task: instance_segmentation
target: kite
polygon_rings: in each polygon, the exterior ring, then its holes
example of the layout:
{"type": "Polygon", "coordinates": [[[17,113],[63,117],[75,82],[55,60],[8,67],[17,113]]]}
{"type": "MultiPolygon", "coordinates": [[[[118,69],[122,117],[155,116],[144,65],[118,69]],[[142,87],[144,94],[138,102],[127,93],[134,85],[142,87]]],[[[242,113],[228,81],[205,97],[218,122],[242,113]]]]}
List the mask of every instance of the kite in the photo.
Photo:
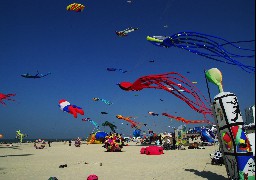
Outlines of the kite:
{"type": "Polygon", "coordinates": [[[4,105],[6,105],[6,103],[2,100],[16,101],[14,100],[9,97],[17,95],[15,94],[4,94],[0,93],[0,103],[4,105]]]}
{"type": "Polygon", "coordinates": [[[60,110],[67,112],[71,114],[73,114],[74,118],[77,118],[77,113],[82,114],[80,115],[84,115],[84,112],[82,108],[75,105],[72,105],[67,101],[63,99],[59,101],[59,105],[58,105],[60,108],[60,110]]]}
{"type": "Polygon", "coordinates": [[[80,12],[84,10],[85,6],[81,4],[75,3],[73,3],[69,5],[65,8],[69,11],[73,11],[80,12]]]}
{"type": "Polygon", "coordinates": [[[149,62],[151,62],[152,63],[156,61],[152,60],[149,60],[149,62]]]}
{"type": "Polygon", "coordinates": [[[208,113],[208,115],[212,115],[212,111],[209,104],[210,104],[208,101],[196,87],[195,85],[186,78],[180,74],[175,72],[169,72],[169,73],[153,75],[144,76],[137,79],[134,83],[128,82],[123,82],[119,83],[119,87],[124,90],[129,91],[139,91],[145,88],[149,88],[160,89],[164,90],[174,95],[183,101],[188,105],[195,111],[204,115],[204,118],[208,113]],[[183,90],[187,93],[180,92],[177,88],[183,90]],[[181,84],[183,85],[179,85],[179,83],[181,84]],[[204,104],[207,103],[208,105],[204,104]]]}
{"type": "Polygon", "coordinates": [[[21,74],[22,77],[27,78],[34,78],[32,79],[40,78],[44,77],[52,73],[48,72],[47,74],[39,74],[38,70],[37,73],[38,74],[32,75],[28,73],[24,74],[21,74]]]}
{"type": "Polygon", "coordinates": [[[99,101],[100,100],[106,104],[109,105],[113,104],[113,103],[104,99],[100,98],[93,98],[94,101],[99,101]]]}
{"type": "Polygon", "coordinates": [[[94,128],[99,129],[99,127],[97,123],[89,118],[83,118],[82,121],[87,122],[85,121],[90,122],[96,127],[94,128]]]}
{"type": "Polygon", "coordinates": [[[132,117],[125,117],[121,115],[116,115],[116,118],[125,120],[126,121],[130,123],[132,128],[135,127],[137,129],[139,129],[139,123],[136,122],[130,119],[132,117]]]}
{"type": "Polygon", "coordinates": [[[186,124],[204,124],[202,123],[207,124],[214,124],[208,120],[188,120],[184,118],[170,115],[166,113],[162,113],[162,115],[167,117],[170,118],[177,119],[175,120],[180,121],[186,124]]]}
{"type": "Polygon", "coordinates": [[[153,112],[149,112],[147,113],[153,116],[158,116],[159,114],[153,112]]]}
{"type": "Polygon", "coordinates": [[[157,46],[168,48],[173,47],[177,47],[188,51],[201,56],[217,61],[233,65],[237,65],[245,71],[249,73],[255,73],[255,67],[243,64],[235,59],[238,58],[254,58],[255,56],[254,54],[246,55],[235,54],[228,51],[227,48],[243,52],[255,52],[255,49],[249,49],[238,46],[239,43],[250,43],[256,40],[240,41],[231,42],[222,38],[215,36],[201,33],[193,32],[180,32],[169,36],[147,36],[147,40],[153,44],[157,46]]]}
{"type": "Polygon", "coordinates": [[[128,71],[126,70],[115,68],[107,68],[107,71],[119,71],[123,73],[126,73],[128,71]]]}
{"type": "Polygon", "coordinates": [[[0,139],[3,138],[3,134],[0,134],[0,139]]]}
{"type": "Polygon", "coordinates": [[[106,112],[101,112],[101,114],[109,114],[106,112]]]}
{"type": "Polygon", "coordinates": [[[216,123],[217,129],[218,140],[220,145],[220,150],[223,155],[223,157],[227,173],[229,179],[255,179],[255,157],[252,150],[250,141],[247,136],[244,130],[244,123],[240,109],[238,101],[238,97],[234,94],[230,92],[224,92],[222,84],[222,74],[217,68],[213,68],[206,71],[206,76],[207,80],[213,83],[218,86],[219,92],[214,98],[212,111],[213,109],[214,119],[216,123]]]}
{"type": "Polygon", "coordinates": [[[27,135],[20,132],[22,131],[18,130],[16,132],[16,138],[20,140],[20,144],[21,142],[22,144],[23,138],[27,137],[27,135]]]}
{"type": "Polygon", "coordinates": [[[123,37],[127,36],[127,34],[136,30],[138,30],[138,28],[133,28],[131,27],[124,30],[120,31],[115,31],[116,35],[120,36],[118,37],[123,37]]]}
{"type": "Polygon", "coordinates": [[[103,124],[102,122],[102,126],[108,126],[112,131],[113,132],[115,133],[115,129],[118,128],[113,124],[107,121],[106,120],[103,124]]]}

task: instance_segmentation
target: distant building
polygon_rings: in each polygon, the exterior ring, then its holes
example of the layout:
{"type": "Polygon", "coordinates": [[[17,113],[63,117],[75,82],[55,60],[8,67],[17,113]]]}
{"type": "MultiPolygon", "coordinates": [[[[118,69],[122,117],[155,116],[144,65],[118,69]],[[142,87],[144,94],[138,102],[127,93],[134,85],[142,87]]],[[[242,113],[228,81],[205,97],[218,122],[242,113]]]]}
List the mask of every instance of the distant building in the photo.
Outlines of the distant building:
{"type": "Polygon", "coordinates": [[[245,124],[247,125],[251,124],[255,124],[255,105],[252,106],[245,109],[245,124]]]}

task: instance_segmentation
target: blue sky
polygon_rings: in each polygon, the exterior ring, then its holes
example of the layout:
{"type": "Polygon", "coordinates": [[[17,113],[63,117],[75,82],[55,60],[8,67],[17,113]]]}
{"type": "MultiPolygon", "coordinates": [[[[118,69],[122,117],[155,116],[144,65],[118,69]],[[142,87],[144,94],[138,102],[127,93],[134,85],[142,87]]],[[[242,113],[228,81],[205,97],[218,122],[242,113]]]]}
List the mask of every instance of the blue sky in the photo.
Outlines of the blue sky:
{"type": "MultiPolygon", "coordinates": [[[[208,97],[204,74],[204,69],[217,68],[222,72],[224,91],[233,92],[238,96],[240,107],[243,114],[245,108],[255,104],[255,74],[250,74],[235,66],[213,61],[173,47],[168,49],[157,47],[146,41],[146,36],[163,35],[170,35],[183,31],[194,31],[221,37],[230,41],[249,40],[255,39],[255,0],[244,1],[240,0],[189,1],[179,0],[133,0],[131,4],[121,0],[103,1],[76,1],[85,5],[84,11],[80,13],[66,11],[66,6],[74,2],[67,0],[22,1],[14,0],[12,1],[2,1],[0,8],[0,92],[5,94],[16,93],[15,102],[5,101],[7,106],[0,105],[0,132],[6,138],[15,138],[15,131],[19,129],[31,138],[73,138],[78,136],[85,138],[93,129],[93,124],[81,122],[82,118],[89,117],[100,125],[106,121],[113,122],[118,127],[117,131],[126,135],[132,134],[133,129],[114,116],[118,114],[137,117],[135,121],[149,124],[141,130],[151,128],[157,132],[172,131],[168,126],[177,127],[180,123],[162,116],[149,116],[146,112],[151,111],[159,113],[165,112],[182,116],[188,119],[203,119],[201,115],[190,109],[184,102],[167,92],[160,90],[146,89],[139,92],[125,92],[115,84],[122,81],[134,81],[141,76],[164,73],[173,71],[182,74],[192,81],[198,81],[197,86],[204,95],[208,97]],[[58,106],[59,99],[65,99],[71,103],[84,108],[85,116],[80,116],[76,119],[69,114],[61,111],[58,106]],[[19,75],[26,73],[36,73],[37,69],[41,73],[51,72],[53,74],[41,79],[25,79],[19,75]],[[115,31],[126,29],[128,27],[136,27],[140,29],[131,33],[126,37],[116,37],[115,31]],[[104,98],[114,103],[109,106],[103,103],[92,101],[93,97],[104,98]],[[127,73],[106,71],[108,67],[126,69],[127,73]],[[110,114],[102,115],[100,111],[105,111],[110,114]],[[148,60],[156,60],[149,64],[148,60]],[[168,24],[168,28],[163,27],[168,24]]],[[[218,89],[213,84],[209,84],[212,99],[218,93],[218,89]]],[[[255,58],[240,60],[246,64],[255,66],[255,58]]],[[[248,47],[253,49],[255,44],[251,43],[248,47]]],[[[109,133],[109,128],[100,127],[109,133]]]]}

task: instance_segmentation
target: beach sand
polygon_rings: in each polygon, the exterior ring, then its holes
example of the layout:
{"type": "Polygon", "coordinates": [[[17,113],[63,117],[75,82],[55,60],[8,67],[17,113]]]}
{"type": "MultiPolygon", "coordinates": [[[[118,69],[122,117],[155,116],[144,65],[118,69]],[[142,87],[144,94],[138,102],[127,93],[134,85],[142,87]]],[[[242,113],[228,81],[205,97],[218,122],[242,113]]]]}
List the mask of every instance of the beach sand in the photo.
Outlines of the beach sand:
{"type": "Polygon", "coordinates": [[[151,155],[140,154],[140,149],[146,146],[137,145],[132,142],[121,150],[124,152],[104,152],[106,151],[101,144],[91,144],[87,145],[83,143],[80,147],[75,147],[74,143],[70,146],[61,142],[53,142],[49,148],[47,143],[45,149],[35,149],[32,143],[13,144],[13,147],[8,147],[4,144],[0,144],[0,179],[7,180],[47,180],[51,177],[56,177],[60,180],[85,180],[91,174],[96,174],[100,180],[179,180],[183,179],[190,180],[210,179],[215,180],[215,179],[222,180],[227,179],[227,175],[225,166],[211,165],[211,160],[209,154],[218,148],[218,146],[207,146],[203,149],[171,150],[166,151],[161,155],[151,155]],[[64,164],[68,165],[64,168],[59,168],[59,166],[64,164]]]}

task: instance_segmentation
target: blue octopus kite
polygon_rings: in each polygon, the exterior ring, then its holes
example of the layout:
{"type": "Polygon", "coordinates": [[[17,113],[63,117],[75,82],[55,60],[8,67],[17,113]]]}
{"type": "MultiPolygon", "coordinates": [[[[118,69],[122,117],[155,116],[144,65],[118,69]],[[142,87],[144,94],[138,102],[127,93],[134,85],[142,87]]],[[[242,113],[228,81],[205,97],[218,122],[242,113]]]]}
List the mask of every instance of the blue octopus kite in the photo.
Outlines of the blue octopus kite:
{"type": "Polygon", "coordinates": [[[169,36],[147,36],[147,40],[153,44],[157,46],[168,48],[173,47],[177,47],[207,58],[217,61],[222,62],[233,65],[237,65],[245,71],[249,73],[255,73],[255,67],[244,64],[234,59],[237,58],[255,58],[254,51],[256,50],[252,49],[242,48],[236,44],[243,43],[250,43],[255,42],[255,40],[243,41],[239,41],[231,42],[222,38],[211,35],[195,32],[180,32],[169,36]],[[249,51],[254,54],[249,55],[245,55],[235,54],[230,52],[225,49],[226,48],[232,48],[235,50],[239,50],[244,52],[249,51]]]}

